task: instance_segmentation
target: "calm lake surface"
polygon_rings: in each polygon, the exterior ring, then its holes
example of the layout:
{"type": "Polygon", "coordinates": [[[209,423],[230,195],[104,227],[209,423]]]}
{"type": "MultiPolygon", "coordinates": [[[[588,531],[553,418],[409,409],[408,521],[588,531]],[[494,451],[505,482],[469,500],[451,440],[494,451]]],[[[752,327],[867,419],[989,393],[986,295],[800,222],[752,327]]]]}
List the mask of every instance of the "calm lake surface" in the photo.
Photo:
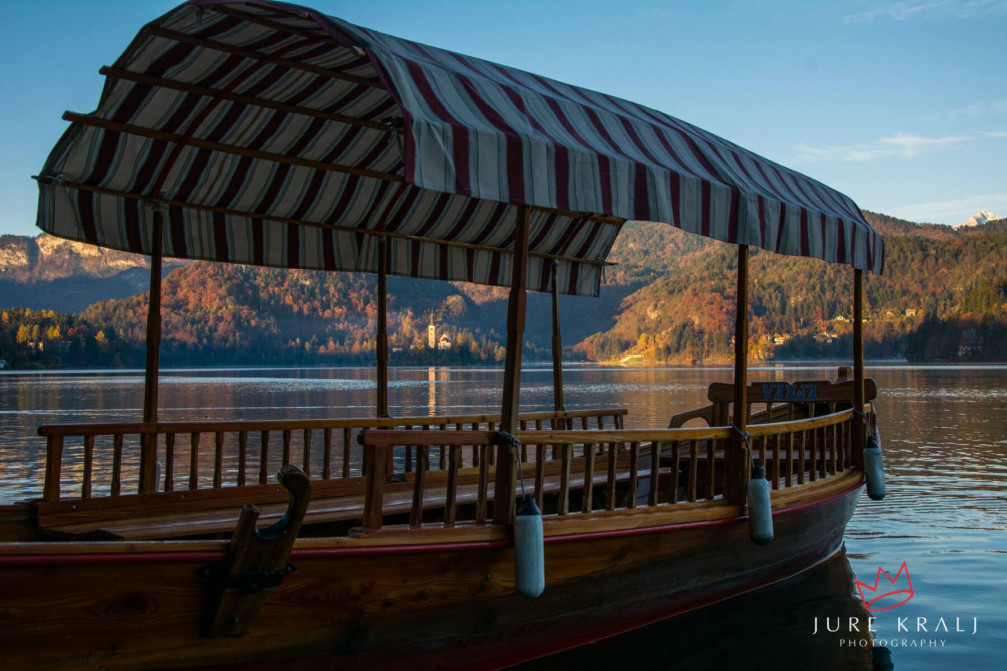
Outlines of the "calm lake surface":
{"type": "MultiPolygon", "coordinates": [[[[715,669],[736,667],[786,669],[1004,669],[1007,644],[1007,367],[915,367],[900,365],[868,365],[867,374],[879,383],[878,405],[889,495],[880,503],[864,497],[847,529],[845,554],[787,582],[642,629],[526,665],[527,669],[715,669]],[[877,614],[870,634],[853,579],[873,584],[880,566],[893,577],[905,561],[915,596],[902,606],[877,614]],[[851,631],[849,618],[856,618],[860,631],[851,631]]],[[[169,370],[161,373],[161,420],[360,417],[372,415],[376,395],[372,370],[356,368],[312,369],[169,370]]],[[[61,371],[49,373],[0,373],[0,504],[37,496],[42,492],[45,444],[34,432],[39,424],[93,421],[138,421],[142,402],[142,374],[61,371]]],[[[676,368],[646,369],[569,366],[565,371],[567,407],[627,407],[627,428],[664,427],[673,413],[704,405],[707,385],[715,381],[731,381],[730,368],[676,368]]],[[[400,416],[471,412],[498,412],[503,371],[499,368],[392,368],[390,398],[393,414],[400,416]]],[[[534,365],[523,373],[522,410],[546,410],[552,406],[551,371],[534,365]]],[[[833,378],[835,366],[754,367],[752,382],[833,378]]]]}

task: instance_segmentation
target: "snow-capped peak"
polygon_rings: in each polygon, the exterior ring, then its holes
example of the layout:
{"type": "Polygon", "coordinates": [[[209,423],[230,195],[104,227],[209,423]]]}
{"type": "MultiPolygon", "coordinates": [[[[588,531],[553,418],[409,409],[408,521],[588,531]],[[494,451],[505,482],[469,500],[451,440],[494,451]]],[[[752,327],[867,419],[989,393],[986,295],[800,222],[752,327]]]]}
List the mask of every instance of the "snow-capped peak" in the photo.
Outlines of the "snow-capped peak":
{"type": "Polygon", "coordinates": [[[957,225],[960,227],[970,227],[984,224],[989,221],[997,219],[996,215],[989,211],[980,211],[967,220],[957,225]]]}

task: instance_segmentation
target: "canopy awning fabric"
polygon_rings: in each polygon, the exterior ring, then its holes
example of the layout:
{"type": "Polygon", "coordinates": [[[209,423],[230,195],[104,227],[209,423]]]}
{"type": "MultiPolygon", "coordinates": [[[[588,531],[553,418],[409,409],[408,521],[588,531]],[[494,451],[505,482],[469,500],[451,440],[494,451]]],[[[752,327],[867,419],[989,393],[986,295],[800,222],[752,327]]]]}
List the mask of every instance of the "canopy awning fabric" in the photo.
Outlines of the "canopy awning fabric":
{"type": "Polygon", "coordinates": [[[38,227],[54,235],[133,252],[150,253],[154,210],[163,212],[165,256],[295,268],[377,272],[381,265],[379,240],[387,240],[388,272],[399,275],[508,286],[519,205],[530,206],[528,289],[550,291],[554,264],[560,292],[597,296],[605,259],[624,220],[660,221],[713,239],[844,264],[879,274],[883,269],[884,245],[850,197],[660,111],[500,65],[371,31],[298,6],[262,1],[197,0],[182,5],[144,27],[115,65],[101,71],[108,77],[96,112],[65,115],[72,123],[41,171],[38,227]]]}

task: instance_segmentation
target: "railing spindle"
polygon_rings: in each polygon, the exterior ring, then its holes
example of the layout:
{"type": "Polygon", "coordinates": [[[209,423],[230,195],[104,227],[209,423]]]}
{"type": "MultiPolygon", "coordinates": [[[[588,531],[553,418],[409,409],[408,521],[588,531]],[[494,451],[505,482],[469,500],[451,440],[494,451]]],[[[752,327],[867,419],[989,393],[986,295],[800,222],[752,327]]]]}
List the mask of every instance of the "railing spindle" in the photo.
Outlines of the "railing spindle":
{"type": "Polygon", "coordinates": [[[200,435],[197,431],[190,434],[190,456],[189,481],[188,486],[190,490],[198,489],[198,471],[199,449],[200,435]]]}
{"type": "Polygon", "coordinates": [[[639,482],[639,450],[640,446],[639,442],[630,442],[630,480],[628,494],[628,507],[632,509],[637,508],[637,494],[639,482]]]}
{"type": "Polygon", "coordinates": [[[659,499],[660,465],[660,443],[657,441],[652,441],[650,447],[650,488],[648,496],[648,505],[653,507],[657,505],[659,499]]]}
{"type": "Polygon", "coordinates": [[[696,439],[689,441],[689,451],[690,465],[689,470],[687,494],[689,502],[695,502],[697,498],[698,462],[698,442],[696,439]]]}
{"type": "Polygon", "coordinates": [[[707,491],[706,496],[706,500],[713,500],[715,496],[715,480],[716,468],[714,440],[706,439],[707,449],[707,480],[706,487],[707,491]]]}
{"type": "MultiPolygon", "coordinates": [[[[808,444],[806,431],[802,431],[800,439],[798,465],[797,484],[799,485],[804,484],[805,480],[806,460],[806,453],[808,444]]],[[[795,434],[791,434],[793,438],[795,434]]]]}
{"type": "MultiPolygon", "coordinates": [[[[496,457],[497,449],[491,449],[487,451],[489,452],[484,452],[484,456],[488,456],[490,466],[495,466],[496,462],[496,457]]],[[[488,428],[491,432],[497,430],[497,423],[493,421],[488,421],[488,428]]]]}
{"type": "Polygon", "coordinates": [[[489,471],[489,462],[487,453],[492,447],[485,444],[478,445],[479,476],[475,517],[477,522],[483,523],[487,520],[488,510],[488,493],[489,471]]]}
{"type": "MultiPolygon", "coordinates": [[[[480,460],[483,453],[481,446],[473,445],[472,456],[472,467],[480,467],[480,460]]],[[[475,431],[479,430],[479,424],[475,422],[470,424],[470,430],[475,431]]]]}
{"type": "MultiPolygon", "coordinates": [[[[809,480],[814,483],[818,478],[818,433],[816,429],[811,429],[810,432],[811,443],[809,452],[810,454],[809,480]]],[[[808,435],[806,431],[804,435],[808,435]]]]}
{"type": "Polygon", "coordinates": [[[303,451],[302,458],[303,470],[306,476],[310,478],[311,472],[311,451],[312,433],[310,429],[304,429],[303,434],[303,451]]]}
{"type": "Polygon", "coordinates": [[[831,471],[834,475],[839,471],[839,455],[838,457],[839,450],[838,433],[840,425],[836,424],[831,427],[832,431],[832,440],[830,444],[831,467],[831,471]]]}
{"type": "Polygon", "coordinates": [[[292,430],[288,429],[284,429],[282,432],[282,465],[291,464],[291,450],[292,430]]]}
{"type": "Polygon", "coordinates": [[[583,447],[584,463],[584,479],[582,493],[582,512],[592,512],[593,508],[593,489],[595,458],[595,450],[593,444],[585,444],[583,447]]]}
{"type": "Polygon", "coordinates": [[[323,431],[323,461],[322,478],[326,480],[331,479],[332,436],[332,428],[325,428],[323,431]]]}
{"type": "MultiPolygon", "coordinates": [[[[446,445],[440,445],[439,448],[439,461],[438,466],[441,471],[445,470],[446,466],[446,450],[448,449],[446,445]]],[[[439,426],[441,431],[447,431],[447,425],[442,422],[439,426]]]]}
{"type": "Polygon", "coordinates": [[[84,436],[83,442],[84,458],[82,480],[81,498],[86,499],[91,498],[93,462],[94,438],[93,435],[84,436]]]}
{"type": "Polygon", "coordinates": [[[681,486],[680,477],[681,479],[681,442],[676,440],[672,442],[672,448],[671,499],[672,504],[678,503],[681,499],[679,490],[681,486]]]}
{"type": "MultiPolygon", "coordinates": [[[[459,446],[455,445],[451,445],[449,449],[447,487],[446,492],[444,521],[446,526],[452,526],[456,523],[457,509],[457,480],[459,465],[459,446]]],[[[444,446],[441,447],[443,452],[444,446]]]]}
{"type": "Polygon", "coordinates": [[[572,445],[567,444],[562,446],[561,457],[560,484],[558,512],[561,516],[569,514],[570,471],[571,463],[572,445]]]}
{"type": "Polygon", "coordinates": [[[424,497],[425,474],[428,469],[428,446],[417,446],[417,453],[412,506],[409,523],[411,527],[418,527],[422,526],[423,507],[424,497]]]}
{"type": "MultiPolygon", "coordinates": [[[[352,432],[350,427],[345,427],[343,431],[343,449],[342,472],[342,478],[349,478],[350,474],[352,439],[352,432]]],[[[386,451],[390,454],[390,450],[386,451]]],[[[364,474],[362,468],[362,475],[364,474]]]]}
{"type": "Polygon", "coordinates": [[[820,477],[825,478],[828,473],[828,442],[827,427],[822,427],[816,431],[820,436],[819,451],[820,449],[820,458],[819,465],[820,477]]]}
{"type": "Polygon", "coordinates": [[[260,435],[259,470],[259,484],[267,484],[268,472],[269,448],[269,431],[263,430],[260,435]]]}
{"type": "Polygon", "coordinates": [[[538,444],[535,447],[536,462],[535,465],[535,497],[536,503],[540,510],[543,508],[544,492],[545,468],[545,446],[538,444]]]}
{"type": "Polygon", "coordinates": [[[165,480],[164,491],[169,492],[174,490],[175,449],[175,433],[165,433],[165,480]]]}
{"type": "Polygon", "coordinates": [[[839,444],[842,445],[843,465],[843,472],[850,467],[850,433],[847,429],[848,423],[844,422],[839,425],[839,444]]]}
{"type": "Polygon", "coordinates": [[[213,471],[213,488],[217,489],[222,486],[223,456],[224,434],[221,430],[215,433],[214,473],[213,471]]]}
{"type": "Polygon", "coordinates": [[[616,476],[618,452],[618,443],[609,443],[607,452],[609,457],[607,473],[606,494],[606,510],[615,510],[617,493],[616,488],[616,476]]]}
{"type": "Polygon", "coordinates": [[[780,443],[782,438],[780,434],[776,434],[775,439],[773,453],[773,476],[772,489],[779,489],[779,485],[781,469],[780,470],[781,447],[780,443]]]}
{"type": "Polygon", "coordinates": [[[238,431],[238,467],[237,482],[238,486],[244,486],[246,483],[247,459],[248,431],[238,431]]]}
{"type": "Polygon", "coordinates": [[[112,474],[110,486],[110,496],[119,496],[121,492],[121,476],[123,443],[123,434],[116,432],[113,436],[113,459],[112,474]]]}
{"type": "Polygon", "coordinates": [[[787,467],[785,475],[785,486],[788,487],[792,486],[794,466],[794,433],[790,432],[788,436],[787,449],[786,447],[787,461],[787,467]]]}

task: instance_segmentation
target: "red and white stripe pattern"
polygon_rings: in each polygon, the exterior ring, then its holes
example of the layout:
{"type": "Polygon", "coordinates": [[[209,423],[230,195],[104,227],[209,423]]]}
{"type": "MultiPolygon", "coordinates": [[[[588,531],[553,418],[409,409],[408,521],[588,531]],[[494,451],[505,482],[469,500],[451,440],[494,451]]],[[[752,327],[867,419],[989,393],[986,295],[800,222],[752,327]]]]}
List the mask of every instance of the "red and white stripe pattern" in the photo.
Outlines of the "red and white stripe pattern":
{"type": "Polygon", "coordinates": [[[387,239],[391,274],[502,285],[509,283],[518,205],[531,205],[529,289],[550,290],[554,265],[561,292],[596,296],[605,259],[624,219],[664,222],[715,239],[846,264],[877,273],[883,269],[883,242],[847,196],[681,121],[639,105],[499,65],[374,32],[301,8],[261,1],[241,3],[198,0],[179,7],[145,27],[111,70],[97,110],[88,118],[76,120],[52,152],[40,176],[39,227],[56,235],[140,253],[149,253],[153,208],[163,208],[165,255],[285,267],[376,272],[380,266],[378,240],[387,239]]]}

